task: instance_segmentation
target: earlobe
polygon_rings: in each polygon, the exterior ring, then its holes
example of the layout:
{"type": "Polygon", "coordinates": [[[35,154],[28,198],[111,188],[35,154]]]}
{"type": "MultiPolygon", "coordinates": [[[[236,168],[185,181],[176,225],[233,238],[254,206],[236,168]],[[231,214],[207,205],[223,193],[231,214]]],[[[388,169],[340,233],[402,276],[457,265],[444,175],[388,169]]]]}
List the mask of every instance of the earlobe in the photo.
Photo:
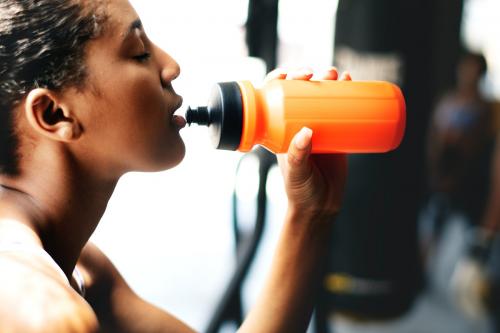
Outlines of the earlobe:
{"type": "Polygon", "coordinates": [[[68,107],[61,102],[53,91],[42,88],[38,88],[30,91],[25,101],[25,114],[29,124],[38,133],[54,140],[67,142],[72,141],[80,137],[81,133],[80,126],[76,118],[71,113],[68,107]]]}
{"type": "Polygon", "coordinates": [[[73,138],[73,134],[71,129],[67,126],[63,127],[61,127],[58,131],[58,136],[65,141],[71,141],[73,138]]]}

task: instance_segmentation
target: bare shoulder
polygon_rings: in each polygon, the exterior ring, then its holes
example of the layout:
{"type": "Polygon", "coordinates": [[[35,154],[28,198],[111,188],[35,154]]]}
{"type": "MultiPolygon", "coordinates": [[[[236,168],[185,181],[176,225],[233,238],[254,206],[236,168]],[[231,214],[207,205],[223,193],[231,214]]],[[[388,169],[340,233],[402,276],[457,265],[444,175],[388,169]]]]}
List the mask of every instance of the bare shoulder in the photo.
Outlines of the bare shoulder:
{"type": "Polygon", "coordinates": [[[82,267],[90,272],[98,275],[107,274],[111,274],[116,271],[116,269],[109,258],[93,243],[89,242],[85,246],[82,250],[78,263],[82,267]]]}
{"type": "Polygon", "coordinates": [[[123,287],[127,287],[125,281],[117,269],[112,262],[97,246],[90,242],[82,249],[82,250],[77,266],[84,276],[85,284],[88,296],[92,296],[94,289],[97,289],[99,295],[105,297],[107,291],[118,286],[123,287]]]}
{"type": "Polygon", "coordinates": [[[7,332],[83,332],[98,332],[98,323],[96,317],[88,304],[75,292],[71,288],[51,265],[27,253],[11,252],[5,252],[0,255],[0,297],[0,332],[7,332]]]}
{"type": "Polygon", "coordinates": [[[164,310],[159,308],[143,299],[131,289],[117,269],[104,253],[94,245],[90,243],[84,247],[78,262],[78,267],[84,277],[86,288],[86,298],[93,308],[99,320],[101,329],[112,332],[120,332],[124,331],[133,332],[172,332],[193,333],[194,330],[174,316],[164,310]]]}

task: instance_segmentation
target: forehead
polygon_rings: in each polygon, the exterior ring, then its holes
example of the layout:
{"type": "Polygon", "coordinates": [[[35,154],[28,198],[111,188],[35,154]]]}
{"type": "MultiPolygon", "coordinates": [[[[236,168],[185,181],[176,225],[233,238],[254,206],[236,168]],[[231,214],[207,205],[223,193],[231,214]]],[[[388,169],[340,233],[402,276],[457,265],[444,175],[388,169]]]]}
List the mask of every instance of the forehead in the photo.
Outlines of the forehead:
{"type": "Polygon", "coordinates": [[[128,0],[93,0],[94,6],[97,2],[98,7],[105,11],[106,19],[106,24],[105,35],[108,35],[108,37],[123,37],[127,32],[131,23],[138,18],[138,14],[128,0]]]}
{"type": "Polygon", "coordinates": [[[95,39],[90,41],[86,46],[86,58],[85,60],[89,77],[87,82],[92,83],[88,86],[91,87],[96,91],[101,92],[103,91],[107,81],[113,79],[116,75],[116,67],[114,64],[120,59],[117,55],[122,49],[124,38],[130,30],[131,24],[139,18],[135,10],[131,5],[128,0],[93,0],[88,2],[94,3],[94,10],[101,10],[105,12],[106,19],[103,30],[101,35],[95,39]],[[99,9],[95,9],[95,3],[100,3],[99,9]]]}

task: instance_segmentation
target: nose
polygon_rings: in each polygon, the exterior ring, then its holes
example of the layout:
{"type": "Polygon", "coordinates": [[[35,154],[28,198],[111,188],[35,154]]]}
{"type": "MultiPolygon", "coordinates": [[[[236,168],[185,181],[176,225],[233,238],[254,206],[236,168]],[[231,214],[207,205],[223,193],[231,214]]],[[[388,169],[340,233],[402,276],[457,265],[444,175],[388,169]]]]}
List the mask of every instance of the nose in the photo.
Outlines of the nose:
{"type": "Polygon", "coordinates": [[[165,86],[175,79],[179,76],[181,72],[179,64],[168,54],[160,48],[157,47],[157,51],[160,68],[160,78],[163,86],[165,86]]]}

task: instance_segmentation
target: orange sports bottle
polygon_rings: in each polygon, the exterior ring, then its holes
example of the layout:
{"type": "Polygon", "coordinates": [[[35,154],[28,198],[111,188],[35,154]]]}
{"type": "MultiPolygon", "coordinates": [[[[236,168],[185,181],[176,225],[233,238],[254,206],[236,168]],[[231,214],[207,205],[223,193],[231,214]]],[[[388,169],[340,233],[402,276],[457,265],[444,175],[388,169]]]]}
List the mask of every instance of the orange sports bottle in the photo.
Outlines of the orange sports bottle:
{"type": "Polygon", "coordinates": [[[207,106],[187,109],[186,118],[188,124],[208,125],[213,145],[219,149],[249,151],[256,145],[261,145],[275,153],[286,153],[293,136],[304,126],[313,130],[312,145],[312,153],[369,153],[386,152],[397,148],[403,137],[406,119],[404,98],[400,89],[392,83],[377,81],[331,81],[271,80],[258,89],[247,81],[217,83],[212,90],[207,106]]]}

